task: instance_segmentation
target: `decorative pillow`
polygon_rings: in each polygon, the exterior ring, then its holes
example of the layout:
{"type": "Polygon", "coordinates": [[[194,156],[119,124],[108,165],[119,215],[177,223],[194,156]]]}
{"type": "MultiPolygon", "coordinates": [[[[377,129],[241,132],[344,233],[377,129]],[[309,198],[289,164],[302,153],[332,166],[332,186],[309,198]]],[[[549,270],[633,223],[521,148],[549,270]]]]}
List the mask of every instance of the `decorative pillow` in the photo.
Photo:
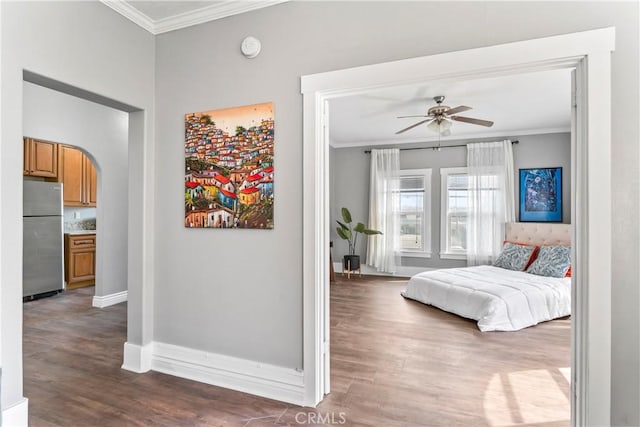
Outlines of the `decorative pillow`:
{"type": "Polygon", "coordinates": [[[566,276],[567,272],[571,265],[571,261],[570,256],[571,252],[571,248],[567,246],[542,246],[539,251],[537,258],[527,270],[528,273],[544,276],[561,278],[566,276]]]}
{"type": "Polygon", "coordinates": [[[521,271],[526,271],[526,270],[534,261],[536,257],[539,250],[539,246],[532,245],[528,243],[522,243],[522,242],[503,240],[503,245],[507,243],[511,243],[516,245],[525,246],[533,246],[534,250],[527,264],[523,270],[521,271]]]}
{"type": "Polygon", "coordinates": [[[516,244],[508,242],[504,244],[502,252],[494,262],[492,265],[506,269],[518,271],[524,271],[530,260],[534,254],[536,246],[529,246],[516,244]]]}

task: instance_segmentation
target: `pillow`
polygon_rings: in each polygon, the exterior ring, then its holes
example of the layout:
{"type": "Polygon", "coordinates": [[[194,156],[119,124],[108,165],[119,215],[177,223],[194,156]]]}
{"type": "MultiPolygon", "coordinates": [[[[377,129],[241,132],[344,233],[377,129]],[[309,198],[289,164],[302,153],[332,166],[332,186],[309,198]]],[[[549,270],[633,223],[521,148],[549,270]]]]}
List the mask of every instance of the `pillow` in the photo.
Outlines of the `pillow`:
{"type": "Polygon", "coordinates": [[[531,245],[531,244],[514,241],[503,240],[503,245],[507,243],[511,243],[516,245],[527,246],[533,246],[534,250],[530,257],[529,261],[525,267],[522,271],[525,271],[534,261],[536,257],[539,250],[539,246],[531,245]]]}
{"type": "Polygon", "coordinates": [[[565,276],[566,277],[572,277],[572,269],[570,265],[565,276]]]}
{"type": "Polygon", "coordinates": [[[528,273],[544,276],[561,278],[566,276],[567,272],[571,265],[570,255],[571,253],[571,248],[567,246],[542,246],[539,251],[537,258],[527,270],[528,273]]]}
{"type": "Polygon", "coordinates": [[[494,262],[492,265],[506,269],[518,271],[524,271],[529,262],[533,257],[536,247],[511,243],[510,241],[504,244],[502,252],[494,262]]]}

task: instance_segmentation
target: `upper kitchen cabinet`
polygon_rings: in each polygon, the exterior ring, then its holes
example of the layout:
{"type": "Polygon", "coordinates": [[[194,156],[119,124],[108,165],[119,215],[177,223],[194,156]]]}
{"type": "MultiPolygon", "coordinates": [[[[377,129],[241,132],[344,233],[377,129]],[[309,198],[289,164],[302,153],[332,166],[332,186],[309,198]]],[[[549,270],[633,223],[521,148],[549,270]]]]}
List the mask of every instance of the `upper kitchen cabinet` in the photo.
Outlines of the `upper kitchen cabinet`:
{"type": "Polygon", "coordinates": [[[72,147],[61,145],[59,147],[60,180],[64,185],[64,205],[78,207],[95,207],[97,198],[97,173],[90,159],[81,151],[72,147]]]}
{"type": "Polygon", "coordinates": [[[58,150],[58,144],[46,141],[38,140],[30,138],[24,138],[24,154],[23,175],[28,176],[51,178],[58,178],[59,161],[58,150]]]}
{"type": "Polygon", "coordinates": [[[88,204],[95,207],[97,200],[97,172],[90,159],[85,155],[85,162],[86,180],[88,183],[87,191],[88,189],[87,198],[88,204]]]}

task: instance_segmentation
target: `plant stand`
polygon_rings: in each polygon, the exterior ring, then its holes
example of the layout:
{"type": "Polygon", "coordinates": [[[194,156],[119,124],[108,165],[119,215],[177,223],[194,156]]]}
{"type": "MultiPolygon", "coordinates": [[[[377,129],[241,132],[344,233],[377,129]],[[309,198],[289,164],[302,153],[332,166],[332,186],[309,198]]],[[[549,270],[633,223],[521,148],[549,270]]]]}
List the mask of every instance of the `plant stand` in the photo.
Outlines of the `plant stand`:
{"type": "Polygon", "coordinates": [[[347,259],[345,263],[344,261],[342,264],[343,269],[342,270],[342,275],[343,277],[346,271],[347,277],[349,280],[351,276],[351,273],[353,273],[357,272],[360,278],[361,276],[361,265],[359,261],[358,264],[358,268],[356,269],[352,269],[351,266],[351,260],[347,259]]]}

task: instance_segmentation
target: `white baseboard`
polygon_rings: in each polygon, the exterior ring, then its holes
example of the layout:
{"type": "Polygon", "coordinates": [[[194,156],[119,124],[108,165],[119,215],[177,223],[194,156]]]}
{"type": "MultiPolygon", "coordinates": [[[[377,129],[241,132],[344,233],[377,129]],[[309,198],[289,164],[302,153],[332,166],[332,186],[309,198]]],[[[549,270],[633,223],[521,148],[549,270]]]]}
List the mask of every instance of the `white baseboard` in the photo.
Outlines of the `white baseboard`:
{"type": "MultiPolygon", "coordinates": [[[[397,269],[398,270],[395,274],[379,272],[374,268],[370,266],[362,264],[361,267],[361,274],[380,276],[397,277],[411,277],[416,274],[426,271],[435,270],[435,268],[425,267],[420,267],[398,266],[397,269]]],[[[342,270],[342,263],[338,262],[333,262],[335,274],[341,274],[342,270]]]]}
{"type": "Polygon", "coordinates": [[[151,369],[160,372],[209,384],[256,395],[302,406],[304,402],[304,392],[303,373],[295,369],[291,369],[254,361],[216,354],[168,344],[155,342],[153,346],[151,369]]]}
{"type": "Polygon", "coordinates": [[[151,363],[153,348],[153,343],[150,343],[144,346],[137,345],[125,342],[124,347],[124,352],[122,369],[128,370],[137,373],[141,373],[148,372],[151,368],[151,363]]]}
{"type": "Polygon", "coordinates": [[[94,296],[92,302],[92,307],[103,308],[123,302],[127,301],[128,295],[128,290],[120,292],[103,296],[94,296]]]}
{"type": "Polygon", "coordinates": [[[0,424],[4,427],[28,427],[28,399],[24,397],[21,401],[8,408],[2,410],[2,419],[0,424]]]}

